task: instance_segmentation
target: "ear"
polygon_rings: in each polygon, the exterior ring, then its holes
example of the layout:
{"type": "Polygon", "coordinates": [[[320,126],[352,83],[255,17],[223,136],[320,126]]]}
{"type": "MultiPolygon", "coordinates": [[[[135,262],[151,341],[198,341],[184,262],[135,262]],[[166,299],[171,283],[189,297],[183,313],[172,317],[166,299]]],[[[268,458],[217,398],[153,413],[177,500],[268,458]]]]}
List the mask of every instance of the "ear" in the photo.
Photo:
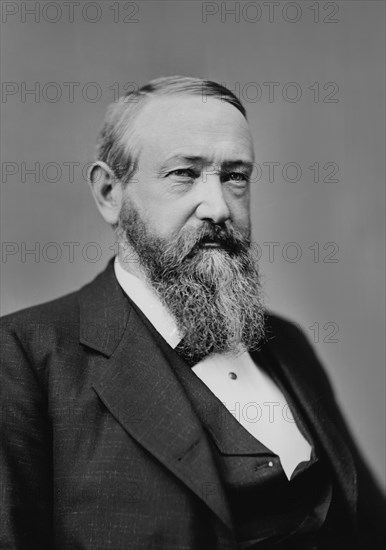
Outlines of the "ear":
{"type": "Polygon", "coordinates": [[[89,183],[94,199],[101,214],[107,223],[113,225],[117,223],[118,221],[122,203],[122,185],[121,181],[117,179],[110,167],[102,161],[96,161],[91,167],[89,171],[89,183]]]}

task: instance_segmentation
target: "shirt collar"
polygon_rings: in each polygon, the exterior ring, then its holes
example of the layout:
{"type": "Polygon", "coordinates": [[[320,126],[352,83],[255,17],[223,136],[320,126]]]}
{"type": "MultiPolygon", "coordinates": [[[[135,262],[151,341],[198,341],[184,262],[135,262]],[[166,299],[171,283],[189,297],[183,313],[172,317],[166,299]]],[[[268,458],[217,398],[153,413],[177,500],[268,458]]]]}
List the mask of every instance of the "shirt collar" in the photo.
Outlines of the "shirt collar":
{"type": "Polygon", "coordinates": [[[143,281],[136,276],[126,271],[121,265],[116,256],[114,264],[115,275],[119,284],[132,301],[137,305],[159,333],[172,348],[174,349],[180,341],[182,337],[179,333],[176,323],[172,316],[153,290],[143,281]]]}

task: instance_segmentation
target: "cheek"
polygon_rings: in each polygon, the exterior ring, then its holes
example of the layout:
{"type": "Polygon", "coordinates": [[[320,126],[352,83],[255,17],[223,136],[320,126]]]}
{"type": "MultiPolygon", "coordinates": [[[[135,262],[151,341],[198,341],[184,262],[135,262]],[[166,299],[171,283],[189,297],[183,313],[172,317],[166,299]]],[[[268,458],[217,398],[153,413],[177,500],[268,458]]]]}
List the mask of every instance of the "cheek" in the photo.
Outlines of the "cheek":
{"type": "Polygon", "coordinates": [[[189,209],[185,201],[169,192],[163,181],[147,179],[142,176],[130,192],[130,198],[140,212],[143,218],[152,230],[161,232],[161,236],[165,236],[165,233],[169,234],[179,228],[179,226],[183,226],[188,214],[189,209]]]}
{"type": "Polygon", "coordinates": [[[232,218],[235,224],[240,225],[244,227],[249,226],[250,222],[250,211],[249,194],[248,192],[243,196],[235,197],[231,195],[228,198],[228,206],[230,209],[232,218]]]}
{"type": "Polygon", "coordinates": [[[234,220],[233,227],[239,231],[244,235],[250,236],[251,223],[250,225],[250,219],[248,215],[246,215],[234,220]]]}
{"type": "Polygon", "coordinates": [[[177,236],[186,223],[187,218],[181,208],[175,204],[170,202],[165,204],[161,204],[157,203],[153,205],[148,205],[145,211],[145,217],[153,233],[157,236],[164,238],[175,236],[177,236]]]}

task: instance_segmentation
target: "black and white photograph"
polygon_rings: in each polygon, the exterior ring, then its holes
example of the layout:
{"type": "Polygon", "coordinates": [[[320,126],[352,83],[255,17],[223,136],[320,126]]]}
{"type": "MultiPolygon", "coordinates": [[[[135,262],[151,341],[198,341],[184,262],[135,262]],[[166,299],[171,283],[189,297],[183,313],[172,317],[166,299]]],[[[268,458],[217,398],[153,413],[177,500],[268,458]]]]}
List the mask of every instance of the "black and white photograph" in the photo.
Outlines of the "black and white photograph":
{"type": "Polygon", "coordinates": [[[0,550],[379,550],[386,547],[385,254],[385,2],[381,0],[92,0],[0,0],[1,154],[0,405],[0,550]]]}

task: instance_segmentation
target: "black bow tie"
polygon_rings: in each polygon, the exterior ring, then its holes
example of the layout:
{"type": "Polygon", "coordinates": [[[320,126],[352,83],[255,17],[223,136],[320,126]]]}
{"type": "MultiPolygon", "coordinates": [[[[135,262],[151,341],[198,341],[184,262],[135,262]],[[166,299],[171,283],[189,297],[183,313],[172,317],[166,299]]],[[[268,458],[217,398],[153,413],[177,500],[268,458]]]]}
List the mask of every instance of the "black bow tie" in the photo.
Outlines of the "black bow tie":
{"type": "MultiPolygon", "coordinates": [[[[203,357],[198,355],[190,354],[183,350],[184,343],[184,338],[182,338],[178,344],[174,349],[174,350],[185,363],[191,368],[193,367],[202,360],[205,358],[203,357]]],[[[207,355],[211,354],[209,352],[207,355]]]]}

